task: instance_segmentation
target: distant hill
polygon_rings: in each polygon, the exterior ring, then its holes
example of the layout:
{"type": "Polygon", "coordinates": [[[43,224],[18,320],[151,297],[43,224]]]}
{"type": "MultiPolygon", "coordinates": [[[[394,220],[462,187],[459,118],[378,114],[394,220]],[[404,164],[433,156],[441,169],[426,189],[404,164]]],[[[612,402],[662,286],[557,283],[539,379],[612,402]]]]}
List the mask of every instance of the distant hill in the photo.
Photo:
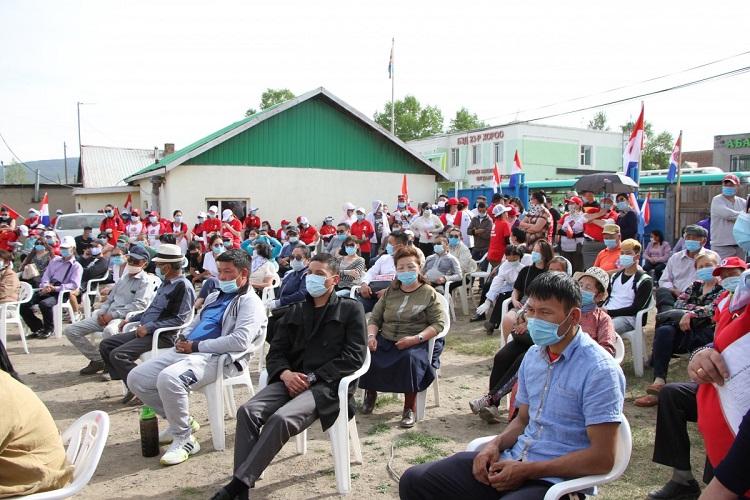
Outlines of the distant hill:
{"type": "MultiPolygon", "coordinates": [[[[54,182],[65,183],[65,159],[54,159],[24,162],[34,171],[26,170],[27,183],[32,184],[36,183],[36,170],[38,169],[42,177],[40,181],[42,184],[54,182]],[[45,176],[50,180],[44,179],[45,176]]],[[[68,183],[73,184],[77,182],[78,164],[79,157],[67,158],[68,183]]]]}

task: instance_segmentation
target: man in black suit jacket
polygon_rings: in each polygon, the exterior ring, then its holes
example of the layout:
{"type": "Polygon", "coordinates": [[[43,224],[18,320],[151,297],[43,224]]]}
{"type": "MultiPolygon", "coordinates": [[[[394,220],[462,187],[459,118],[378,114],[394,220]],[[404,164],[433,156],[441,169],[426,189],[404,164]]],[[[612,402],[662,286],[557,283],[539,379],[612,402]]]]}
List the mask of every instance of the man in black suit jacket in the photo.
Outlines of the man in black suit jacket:
{"type": "MultiPolygon", "coordinates": [[[[269,384],[238,410],[233,480],[213,496],[212,500],[247,498],[248,491],[288,440],[303,431],[319,418],[324,431],[333,425],[339,413],[338,384],[342,378],[353,373],[364,364],[367,349],[365,313],[362,305],[354,300],[339,297],[333,292],[339,279],[338,263],[334,256],[324,253],[312,258],[306,277],[307,293],[305,301],[294,304],[280,320],[266,360],[269,384]]],[[[349,417],[354,415],[354,386],[349,389],[349,417]]]]}

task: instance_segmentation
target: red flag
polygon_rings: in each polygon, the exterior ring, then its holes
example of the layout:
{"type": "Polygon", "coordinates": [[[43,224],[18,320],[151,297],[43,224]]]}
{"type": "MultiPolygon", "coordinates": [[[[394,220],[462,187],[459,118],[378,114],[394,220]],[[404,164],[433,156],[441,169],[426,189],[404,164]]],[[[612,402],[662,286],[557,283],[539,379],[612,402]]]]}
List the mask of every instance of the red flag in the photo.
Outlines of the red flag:
{"type": "Polygon", "coordinates": [[[409,198],[408,193],[407,179],[406,174],[404,174],[402,184],[401,190],[401,194],[406,198],[408,204],[410,202],[409,198]]]}
{"type": "Polygon", "coordinates": [[[651,191],[648,191],[647,195],[641,208],[641,216],[643,220],[645,225],[648,225],[650,221],[650,208],[649,204],[651,191]]]}
{"type": "Polygon", "coordinates": [[[14,210],[7,205],[6,204],[2,204],[2,208],[7,209],[9,217],[14,220],[18,218],[19,217],[19,213],[14,210]]]}
{"type": "Polygon", "coordinates": [[[132,209],[132,196],[133,195],[129,194],[128,195],[126,202],[124,206],[124,211],[129,213],[132,209]]]}
{"type": "Polygon", "coordinates": [[[41,223],[46,227],[50,227],[49,207],[48,200],[48,193],[45,193],[40,207],[40,211],[41,223]]]}
{"type": "Polygon", "coordinates": [[[492,182],[493,192],[496,193],[498,192],[498,188],[501,186],[501,182],[499,173],[497,165],[497,163],[494,164],[493,178],[492,182]]]}

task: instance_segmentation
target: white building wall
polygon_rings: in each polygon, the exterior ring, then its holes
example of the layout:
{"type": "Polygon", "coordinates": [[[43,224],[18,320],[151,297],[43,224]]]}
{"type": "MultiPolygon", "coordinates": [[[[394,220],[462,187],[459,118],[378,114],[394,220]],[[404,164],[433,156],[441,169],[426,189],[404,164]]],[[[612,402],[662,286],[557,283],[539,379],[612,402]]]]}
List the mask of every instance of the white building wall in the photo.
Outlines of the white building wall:
{"type": "MultiPolygon", "coordinates": [[[[82,212],[93,213],[103,209],[105,205],[109,204],[116,205],[121,211],[124,206],[128,197],[128,193],[103,193],[99,194],[79,194],[75,195],[76,209],[82,212]]],[[[140,198],[138,192],[131,193],[134,208],[142,208],[140,204],[140,198]]]]}
{"type": "MultiPolygon", "coordinates": [[[[299,168],[180,165],[166,174],[166,181],[162,188],[160,199],[162,213],[170,217],[175,208],[182,210],[187,223],[193,225],[198,212],[207,210],[206,200],[248,200],[248,205],[258,206],[261,219],[270,221],[276,229],[283,218],[292,221],[301,215],[306,217],[318,228],[325,216],[332,215],[337,223],[343,213],[342,206],[347,201],[372,211],[372,200],[380,199],[392,209],[396,207],[397,197],[401,191],[403,173],[362,172],[299,168]]],[[[434,174],[407,174],[409,193],[413,206],[422,201],[434,201],[436,186],[434,174]]],[[[145,186],[149,183],[149,179],[139,181],[145,186]]]]}

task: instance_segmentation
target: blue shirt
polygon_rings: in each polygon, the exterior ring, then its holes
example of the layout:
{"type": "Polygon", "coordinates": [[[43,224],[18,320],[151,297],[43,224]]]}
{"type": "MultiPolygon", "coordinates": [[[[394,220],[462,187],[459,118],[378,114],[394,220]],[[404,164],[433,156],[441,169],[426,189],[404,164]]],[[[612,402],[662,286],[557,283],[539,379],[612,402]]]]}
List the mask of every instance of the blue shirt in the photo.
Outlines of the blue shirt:
{"type": "Polygon", "coordinates": [[[222,323],[223,315],[230,302],[238,294],[234,293],[220,293],[216,300],[207,305],[201,313],[201,321],[192,330],[187,336],[187,340],[196,341],[200,341],[208,339],[214,339],[220,337],[222,332],[222,323]]]}
{"type": "MultiPolygon", "coordinates": [[[[550,362],[547,348],[532,346],[527,352],[519,369],[519,387],[515,401],[529,406],[529,423],[513,447],[500,453],[500,460],[543,461],[550,460],[590,446],[586,426],[597,424],[620,422],[624,399],[625,379],[621,369],[610,355],[589,336],[583,332],[580,327],[577,334],[555,362],[550,362]]],[[[540,478],[555,483],[565,480],[557,477],[540,478]]]]}

